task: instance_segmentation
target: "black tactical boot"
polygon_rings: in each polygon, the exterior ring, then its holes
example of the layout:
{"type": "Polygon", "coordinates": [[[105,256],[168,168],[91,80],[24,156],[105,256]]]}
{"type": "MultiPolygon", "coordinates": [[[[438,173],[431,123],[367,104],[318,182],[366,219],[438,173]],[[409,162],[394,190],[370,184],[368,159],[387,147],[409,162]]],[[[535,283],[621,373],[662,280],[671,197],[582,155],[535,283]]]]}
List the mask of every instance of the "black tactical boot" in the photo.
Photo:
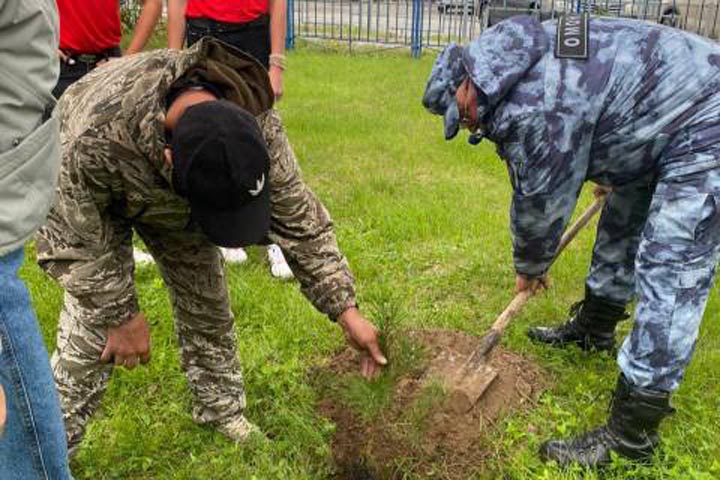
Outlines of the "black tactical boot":
{"type": "Polygon", "coordinates": [[[612,350],[615,346],[615,328],[618,322],[630,317],[625,311],[625,305],[609,301],[593,295],[586,289],[585,299],[573,305],[570,310],[570,319],[563,324],[555,327],[533,327],[528,330],[528,335],[532,340],[556,346],[564,346],[568,344],[575,344],[585,350],[612,350]]]}
{"type": "Polygon", "coordinates": [[[614,451],[618,454],[627,458],[639,460],[648,458],[653,452],[659,441],[658,427],[663,418],[675,411],[669,405],[670,393],[635,387],[621,374],[612,400],[610,417],[606,425],[579,436],[566,440],[552,440],[543,444],[540,449],[540,454],[544,461],[554,460],[561,465],[575,463],[588,467],[602,466],[611,462],[610,452],[614,451]]]}

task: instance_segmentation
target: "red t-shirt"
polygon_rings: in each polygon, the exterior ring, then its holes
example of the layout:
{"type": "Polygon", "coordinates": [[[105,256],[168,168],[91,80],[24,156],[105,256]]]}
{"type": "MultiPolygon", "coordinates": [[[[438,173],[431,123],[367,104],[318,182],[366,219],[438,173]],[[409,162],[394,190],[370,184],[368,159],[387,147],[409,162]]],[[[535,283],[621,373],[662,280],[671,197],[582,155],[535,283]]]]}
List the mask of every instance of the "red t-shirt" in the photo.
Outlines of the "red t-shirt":
{"type": "Polygon", "coordinates": [[[60,49],[89,54],[99,53],[110,48],[119,46],[122,34],[122,30],[120,18],[119,0],[57,0],[60,22],[60,49]]]}
{"type": "Polygon", "coordinates": [[[188,0],[186,7],[186,18],[206,18],[220,22],[231,23],[246,23],[252,21],[269,12],[269,0],[188,0]]]}

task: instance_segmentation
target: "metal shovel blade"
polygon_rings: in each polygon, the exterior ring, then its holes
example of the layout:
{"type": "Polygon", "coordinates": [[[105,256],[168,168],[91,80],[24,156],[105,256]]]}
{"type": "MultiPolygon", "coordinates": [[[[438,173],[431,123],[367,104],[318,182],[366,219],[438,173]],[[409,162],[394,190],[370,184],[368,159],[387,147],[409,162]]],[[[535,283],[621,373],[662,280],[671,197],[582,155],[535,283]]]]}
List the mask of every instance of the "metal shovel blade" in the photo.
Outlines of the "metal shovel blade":
{"type": "Polygon", "coordinates": [[[498,377],[498,372],[493,368],[488,365],[483,365],[471,371],[465,373],[464,371],[451,381],[452,389],[449,394],[447,402],[448,406],[457,414],[462,414],[466,413],[472,409],[479,399],[498,377]]]}

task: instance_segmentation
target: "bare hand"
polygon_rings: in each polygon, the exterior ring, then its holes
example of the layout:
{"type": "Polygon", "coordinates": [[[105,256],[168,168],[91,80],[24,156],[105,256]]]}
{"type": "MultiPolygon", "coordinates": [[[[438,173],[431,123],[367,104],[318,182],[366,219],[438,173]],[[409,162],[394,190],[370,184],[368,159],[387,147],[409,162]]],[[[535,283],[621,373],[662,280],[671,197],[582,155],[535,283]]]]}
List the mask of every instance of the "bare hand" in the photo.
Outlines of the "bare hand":
{"type": "Polygon", "coordinates": [[[283,92],[283,69],[278,67],[272,64],[269,69],[269,75],[272,88],[276,101],[281,99],[283,92]]]}
{"type": "Polygon", "coordinates": [[[368,379],[372,378],[377,375],[382,367],[388,363],[386,358],[380,349],[377,336],[377,330],[373,324],[362,316],[356,308],[351,308],[342,313],[338,321],[344,331],[347,340],[350,345],[361,353],[361,372],[362,376],[368,379]]]}
{"type": "Polygon", "coordinates": [[[106,345],[101,356],[101,361],[106,362],[114,361],[116,366],[124,366],[129,369],[132,369],[140,363],[145,364],[149,362],[150,358],[150,335],[149,326],[142,312],[139,312],[129,321],[117,327],[112,327],[108,329],[108,336],[106,345]]]}
{"type": "Polygon", "coordinates": [[[59,59],[60,59],[61,63],[72,65],[76,62],[69,56],[64,52],[62,50],[58,49],[57,51],[59,59]]]}
{"type": "Polygon", "coordinates": [[[529,291],[533,294],[537,293],[540,290],[546,289],[550,287],[550,282],[549,278],[545,274],[544,276],[530,279],[520,274],[516,274],[516,286],[515,290],[517,294],[524,291],[529,291]]]}

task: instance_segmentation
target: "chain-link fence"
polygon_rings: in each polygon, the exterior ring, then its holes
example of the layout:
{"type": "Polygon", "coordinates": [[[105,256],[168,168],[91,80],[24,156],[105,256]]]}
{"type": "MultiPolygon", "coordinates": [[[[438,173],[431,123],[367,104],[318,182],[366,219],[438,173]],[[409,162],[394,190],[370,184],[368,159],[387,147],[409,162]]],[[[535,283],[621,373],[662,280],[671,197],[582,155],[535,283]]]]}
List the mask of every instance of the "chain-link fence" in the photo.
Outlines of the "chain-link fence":
{"type": "Polygon", "coordinates": [[[483,29],[513,15],[522,14],[534,15],[543,20],[554,18],[560,13],[589,11],[595,15],[604,15],[639,19],[661,23],[716,39],[720,33],[720,0],[597,0],[593,1],[561,0],[289,0],[288,43],[292,47],[296,38],[324,39],[347,43],[350,48],[357,43],[372,44],[380,46],[409,46],[416,56],[425,47],[434,48],[441,47],[452,41],[464,43],[477,36],[483,29]]]}

